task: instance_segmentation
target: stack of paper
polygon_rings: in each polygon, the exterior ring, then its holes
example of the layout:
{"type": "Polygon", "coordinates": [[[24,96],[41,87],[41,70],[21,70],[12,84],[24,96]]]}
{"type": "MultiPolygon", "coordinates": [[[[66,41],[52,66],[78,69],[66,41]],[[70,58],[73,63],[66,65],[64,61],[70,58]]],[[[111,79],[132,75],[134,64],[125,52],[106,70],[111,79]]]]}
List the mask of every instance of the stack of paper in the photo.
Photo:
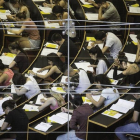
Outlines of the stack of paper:
{"type": "Polygon", "coordinates": [[[42,56],[46,56],[51,53],[56,53],[57,55],[58,50],[56,49],[43,48],[43,49],[41,53],[42,56]]]}
{"type": "Polygon", "coordinates": [[[125,56],[127,57],[129,62],[134,62],[136,59],[136,54],[126,53],[125,51],[125,56]]]}
{"type": "Polygon", "coordinates": [[[47,42],[44,46],[45,46],[49,48],[58,49],[58,45],[56,44],[47,42]]]}
{"type": "MultiPolygon", "coordinates": [[[[103,45],[105,44],[101,43],[99,44],[94,44],[94,46],[98,45],[101,50],[103,49],[103,45]]],[[[91,46],[92,43],[94,43],[90,41],[88,44],[88,46],[91,46]]]]}
{"type": "Polygon", "coordinates": [[[41,10],[45,13],[52,13],[52,8],[46,7],[39,7],[40,9],[41,10]]]}
{"type": "Polygon", "coordinates": [[[91,65],[89,62],[80,62],[78,63],[74,63],[78,69],[81,68],[85,70],[85,71],[89,71],[94,72],[93,67],[87,67],[91,65]]]}
{"type": "Polygon", "coordinates": [[[118,111],[124,113],[126,113],[130,110],[128,109],[132,109],[133,108],[135,103],[133,102],[121,99],[119,99],[117,103],[112,105],[110,109],[118,111]]]}
{"type": "Polygon", "coordinates": [[[52,126],[50,123],[46,123],[42,122],[33,128],[35,128],[35,129],[45,132],[52,126]]]}
{"type": "Polygon", "coordinates": [[[98,20],[98,13],[85,13],[86,16],[88,20],[98,20]]]}
{"type": "Polygon", "coordinates": [[[7,56],[4,55],[0,56],[1,61],[2,59],[3,64],[8,65],[10,65],[13,60],[14,60],[15,56],[11,57],[7,55],[5,55],[7,56]]]}
{"type": "Polygon", "coordinates": [[[69,114],[61,112],[62,113],[57,113],[57,114],[50,117],[50,120],[60,124],[63,124],[69,121],[70,121],[70,120],[72,116],[69,114]]]}
{"type": "Polygon", "coordinates": [[[32,105],[28,104],[25,104],[23,108],[24,109],[26,110],[24,111],[39,111],[38,108],[39,106],[32,105]]]}
{"type": "Polygon", "coordinates": [[[136,43],[138,43],[137,36],[138,35],[132,34],[129,35],[132,40],[136,43]]]}
{"type": "MultiPolygon", "coordinates": [[[[113,79],[113,77],[114,69],[112,69],[108,72],[107,76],[112,79],[113,79]]],[[[123,72],[119,70],[117,70],[117,71],[117,75],[121,73],[123,72]]]]}
{"type": "Polygon", "coordinates": [[[35,104],[40,105],[44,104],[41,102],[41,99],[43,99],[47,100],[47,98],[45,98],[43,94],[39,94],[38,96],[35,104]]]}
{"type": "Polygon", "coordinates": [[[140,13],[140,7],[133,7],[129,6],[129,11],[132,13],[140,13]]]}
{"type": "Polygon", "coordinates": [[[54,92],[59,93],[66,93],[63,89],[62,87],[53,87],[50,89],[54,92]]]}
{"type": "Polygon", "coordinates": [[[0,126],[1,128],[4,122],[5,118],[4,118],[0,120],[0,126]]]}
{"type": "Polygon", "coordinates": [[[45,28],[60,28],[60,27],[59,23],[50,23],[47,21],[43,22],[45,23],[45,28]]]}
{"type": "Polygon", "coordinates": [[[35,66],[32,70],[33,72],[41,75],[46,75],[48,72],[48,70],[45,70],[41,72],[36,72],[38,71],[42,68],[35,68],[35,66]]]}

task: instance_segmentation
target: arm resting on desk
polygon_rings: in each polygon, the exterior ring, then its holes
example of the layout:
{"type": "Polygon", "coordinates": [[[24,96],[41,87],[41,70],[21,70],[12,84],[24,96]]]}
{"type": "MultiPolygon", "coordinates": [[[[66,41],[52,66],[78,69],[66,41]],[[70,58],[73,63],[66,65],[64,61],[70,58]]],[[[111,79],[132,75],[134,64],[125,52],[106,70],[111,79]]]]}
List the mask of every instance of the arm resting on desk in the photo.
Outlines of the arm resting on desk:
{"type": "Polygon", "coordinates": [[[9,32],[19,35],[23,32],[26,27],[24,26],[22,26],[21,29],[20,29],[17,31],[12,29],[8,29],[9,32]]]}
{"type": "Polygon", "coordinates": [[[9,125],[8,122],[4,122],[1,128],[2,131],[6,129],[8,126],[9,125]]]}
{"type": "Polygon", "coordinates": [[[99,9],[98,18],[98,20],[105,20],[107,19],[103,18],[102,14],[103,16],[102,9],[102,5],[99,9]]]}
{"type": "Polygon", "coordinates": [[[25,94],[28,90],[27,89],[23,87],[19,89],[15,86],[15,90],[18,96],[25,94]]]}

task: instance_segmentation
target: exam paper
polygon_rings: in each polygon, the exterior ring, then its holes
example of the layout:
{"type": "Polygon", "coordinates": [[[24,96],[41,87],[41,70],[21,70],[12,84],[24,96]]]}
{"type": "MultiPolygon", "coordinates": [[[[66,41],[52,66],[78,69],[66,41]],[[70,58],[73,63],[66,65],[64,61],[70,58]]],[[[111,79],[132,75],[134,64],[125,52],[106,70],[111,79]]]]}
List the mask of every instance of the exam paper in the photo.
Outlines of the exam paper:
{"type": "Polygon", "coordinates": [[[60,27],[59,23],[48,23],[48,21],[44,21],[45,25],[45,28],[60,28],[60,27]]]}
{"type": "Polygon", "coordinates": [[[12,61],[13,61],[15,57],[11,57],[2,55],[1,57],[0,55],[0,58],[2,61],[4,65],[10,65],[12,61]]]}
{"type": "Polygon", "coordinates": [[[40,105],[44,104],[41,102],[41,99],[43,99],[47,100],[47,98],[45,98],[43,94],[39,94],[38,96],[35,104],[40,105]]]}
{"type": "Polygon", "coordinates": [[[41,75],[46,75],[48,72],[48,70],[45,70],[41,72],[36,72],[42,68],[35,68],[35,66],[32,70],[33,72],[41,75]]]}
{"type": "Polygon", "coordinates": [[[122,114],[112,110],[107,110],[102,113],[102,114],[113,118],[117,119],[122,116],[122,114]]]}
{"type": "Polygon", "coordinates": [[[129,35],[132,40],[136,43],[138,42],[137,37],[137,35],[133,34],[131,34],[129,35]]]}
{"type": "Polygon", "coordinates": [[[39,7],[40,9],[41,10],[45,13],[52,13],[52,8],[48,7],[39,7]]]}
{"type": "Polygon", "coordinates": [[[126,53],[125,51],[125,56],[127,57],[129,62],[134,62],[136,59],[136,54],[126,53]]]}
{"type": "Polygon", "coordinates": [[[121,112],[122,113],[126,113],[130,110],[129,109],[116,104],[113,104],[110,109],[121,112]]]}
{"type": "Polygon", "coordinates": [[[42,122],[33,128],[35,128],[35,129],[45,132],[52,126],[50,123],[46,123],[42,122]]]}
{"type": "MultiPolygon", "coordinates": [[[[10,30],[19,31],[21,29],[19,28],[10,28],[10,30]]],[[[9,32],[7,29],[7,34],[13,34],[11,35],[15,34],[16,35],[15,33],[9,32]]],[[[22,34],[21,32],[20,36],[22,34]]]]}
{"type": "MultiPolygon", "coordinates": [[[[113,77],[114,69],[112,69],[108,72],[107,76],[112,79],[113,79],[113,77]]],[[[119,70],[117,70],[117,71],[117,75],[121,73],[123,72],[119,70]]]]}
{"type": "Polygon", "coordinates": [[[43,49],[41,53],[42,56],[46,56],[51,53],[57,53],[59,51],[56,49],[45,48],[47,47],[43,48],[43,49]]]}
{"type": "Polygon", "coordinates": [[[96,13],[85,13],[86,16],[88,20],[98,20],[98,14],[96,13]]]}
{"type": "Polygon", "coordinates": [[[129,11],[132,13],[140,13],[140,7],[133,7],[129,6],[129,11]]]}
{"type": "Polygon", "coordinates": [[[24,109],[26,110],[24,111],[39,111],[38,108],[39,106],[32,105],[28,104],[25,104],[23,108],[24,109]]]}
{"type": "Polygon", "coordinates": [[[66,78],[67,80],[68,76],[62,76],[61,81],[61,83],[67,83],[66,78]]]}

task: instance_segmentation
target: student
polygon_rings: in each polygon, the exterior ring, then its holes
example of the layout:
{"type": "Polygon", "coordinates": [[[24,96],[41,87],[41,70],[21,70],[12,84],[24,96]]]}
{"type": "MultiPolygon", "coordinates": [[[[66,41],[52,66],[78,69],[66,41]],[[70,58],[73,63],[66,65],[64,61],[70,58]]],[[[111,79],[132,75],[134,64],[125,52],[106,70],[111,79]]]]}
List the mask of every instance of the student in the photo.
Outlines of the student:
{"type": "Polygon", "coordinates": [[[137,37],[138,43],[137,47],[136,60],[134,61],[139,62],[140,62],[140,34],[138,34],[137,37]]]}
{"type": "Polygon", "coordinates": [[[19,69],[19,72],[22,73],[27,69],[29,65],[29,61],[27,56],[25,52],[19,45],[17,42],[12,42],[14,43],[11,43],[8,47],[11,53],[16,54],[16,56],[9,66],[9,68],[13,68],[16,64],[19,69]]]}
{"type": "Polygon", "coordinates": [[[76,33],[75,28],[73,24],[72,20],[69,20],[69,28],[70,26],[69,31],[68,33],[68,28],[67,30],[68,26],[68,22],[64,20],[67,20],[68,18],[71,19],[70,14],[68,17],[68,13],[64,11],[64,9],[60,6],[54,6],[52,10],[52,12],[56,15],[57,19],[57,20],[61,20],[56,22],[60,22],[59,23],[60,26],[64,26],[65,27],[65,31],[66,35],[68,35],[71,39],[75,40],[76,36],[76,33]]]}
{"type": "MultiPolygon", "coordinates": [[[[10,0],[10,2],[13,8],[14,6],[14,9],[17,9],[13,12],[16,14],[20,12],[23,13],[21,12],[25,12],[26,16],[26,18],[30,18],[30,13],[28,9],[23,2],[24,1],[18,0],[10,0]]],[[[9,15],[8,14],[7,19],[13,20],[11,21],[16,21],[16,20],[15,16],[17,15],[9,15]]]]}
{"type": "Polygon", "coordinates": [[[13,29],[8,29],[9,32],[14,33],[19,35],[20,34],[24,31],[28,33],[28,37],[21,37],[18,39],[17,40],[19,43],[20,47],[25,48],[39,48],[40,46],[41,41],[40,39],[40,35],[36,25],[35,24],[31,19],[26,17],[26,15],[25,10],[24,12],[16,14],[16,20],[20,22],[21,23],[23,23],[21,27],[18,31],[13,29]]]}
{"type": "Polygon", "coordinates": [[[134,63],[133,64],[129,63],[127,57],[126,58],[125,53],[121,52],[120,52],[118,56],[118,59],[115,60],[115,67],[113,75],[113,79],[117,80],[126,76],[128,77],[129,81],[129,82],[131,85],[135,85],[140,79],[140,69],[138,65],[134,63]],[[125,69],[124,70],[121,74],[117,75],[117,71],[118,67],[123,68],[121,69],[125,69]]]}
{"type": "Polygon", "coordinates": [[[57,93],[57,95],[56,93],[52,94],[51,93],[52,97],[47,98],[47,100],[43,99],[41,99],[41,102],[44,104],[42,105],[38,108],[39,110],[40,111],[44,109],[45,108],[50,105],[50,109],[53,110],[57,109],[58,107],[64,105],[65,103],[65,101],[61,94],[57,93]]]}
{"type": "Polygon", "coordinates": [[[96,68],[96,75],[100,74],[104,74],[108,69],[110,65],[107,59],[106,59],[98,45],[96,45],[96,46],[92,48],[89,50],[89,54],[91,58],[91,59],[95,60],[96,65],[90,65],[90,67],[96,68]]]}
{"type": "Polygon", "coordinates": [[[10,81],[13,77],[14,74],[12,70],[8,68],[6,68],[4,64],[3,65],[1,58],[0,61],[0,86],[6,86],[10,85],[10,81]]]}
{"type": "MultiPolygon", "coordinates": [[[[110,85],[111,85],[109,78],[105,75],[104,74],[100,74],[100,75],[95,76],[94,83],[97,84],[96,87],[101,90],[102,90],[101,93],[101,94],[100,98],[98,102],[93,99],[91,94],[89,93],[86,94],[86,96],[93,104],[97,109],[95,110],[96,112],[98,108],[99,109],[102,105],[106,106],[110,104],[112,102],[119,98],[119,94],[117,89],[114,88],[109,86],[110,85]]],[[[94,92],[93,90],[93,94],[94,96],[94,92]]]]}
{"type": "MultiPolygon", "coordinates": [[[[99,9],[98,18],[98,20],[108,21],[113,22],[120,22],[120,16],[117,10],[114,5],[110,2],[106,0],[96,0],[96,4],[101,5],[99,9]]],[[[112,26],[110,27],[116,28],[116,26],[112,26]]]]}
{"type": "Polygon", "coordinates": [[[67,112],[72,113],[72,117],[70,121],[70,128],[73,129],[65,134],[58,136],[56,140],[85,140],[86,138],[87,123],[88,117],[89,116],[93,113],[93,111],[90,105],[88,104],[83,104],[83,103],[82,99],[80,95],[74,95],[74,99],[71,101],[73,104],[73,106],[74,110],[69,110],[64,107],[63,107],[60,109],[64,112],[67,112]]]}
{"type": "Polygon", "coordinates": [[[61,74],[62,68],[64,64],[58,56],[58,55],[54,53],[51,53],[47,55],[48,65],[49,63],[49,65],[45,67],[40,69],[38,72],[41,72],[45,70],[49,70],[47,74],[43,75],[35,73],[34,72],[30,70],[30,73],[37,77],[44,79],[45,79],[50,76],[54,79],[55,79],[61,74]]]}
{"type": "MultiPolygon", "coordinates": [[[[78,93],[83,93],[90,85],[90,81],[87,74],[85,70],[81,69],[77,70],[74,70],[70,65],[69,67],[69,75],[72,79],[72,77],[76,77],[77,78],[78,76],[78,84],[77,82],[78,85],[75,90],[77,94],[78,93]]],[[[64,65],[66,66],[63,66],[64,75],[67,76],[68,74],[68,65],[64,65]]]]}
{"type": "Polygon", "coordinates": [[[26,77],[20,73],[15,73],[12,80],[13,80],[14,85],[15,89],[17,95],[20,96],[25,94],[25,96],[29,99],[36,95],[36,94],[40,93],[40,89],[35,79],[31,76],[26,77]],[[17,88],[17,85],[22,87],[18,88],[17,88]]]}
{"type": "Polygon", "coordinates": [[[13,131],[17,134],[15,134],[15,139],[18,140],[26,140],[27,138],[27,134],[28,122],[29,122],[26,114],[23,110],[24,109],[19,108],[15,108],[16,106],[15,101],[13,100],[7,100],[9,101],[5,101],[2,105],[3,111],[4,111],[6,115],[5,120],[1,128],[1,130],[5,130],[10,126],[11,126],[13,131]]]}
{"type": "Polygon", "coordinates": [[[119,139],[120,140],[130,140],[129,137],[126,136],[126,134],[129,134],[140,135],[140,114],[139,116],[140,112],[140,94],[136,94],[132,95],[136,98],[136,102],[135,102],[133,115],[131,119],[123,126],[118,127],[115,129],[115,133],[119,139]]]}
{"type": "Polygon", "coordinates": [[[108,60],[111,65],[114,61],[113,59],[117,58],[119,52],[122,48],[122,44],[119,38],[114,34],[110,32],[105,33],[104,31],[98,31],[95,35],[96,40],[102,40],[104,42],[104,46],[102,50],[103,54],[105,54],[108,59],[108,60]],[[110,54],[107,54],[107,51],[109,48],[110,54]]]}
{"type": "MultiPolygon", "coordinates": [[[[52,41],[60,46],[60,47],[57,54],[59,57],[62,56],[62,55],[66,57],[66,61],[65,61],[67,64],[68,54],[68,39],[66,38],[67,39],[62,38],[62,36],[60,34],[56,33],[52,35],[52,41]]],[[[71,39],[69,39],[69,55],[70,59],[69,57],[70,63],[73,61],[77,54],[78,53],[78,49],[76,45],[75,45],[71,39]]]]}

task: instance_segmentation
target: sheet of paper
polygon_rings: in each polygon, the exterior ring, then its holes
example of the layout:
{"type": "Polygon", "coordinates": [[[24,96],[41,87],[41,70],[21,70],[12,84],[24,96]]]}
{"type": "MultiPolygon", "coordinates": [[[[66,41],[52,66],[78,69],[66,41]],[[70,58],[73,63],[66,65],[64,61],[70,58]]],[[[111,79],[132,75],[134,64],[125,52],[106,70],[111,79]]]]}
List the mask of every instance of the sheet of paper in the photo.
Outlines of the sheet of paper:
{"type": "Polygon", "coordinates": [[[110,109],[123,113],[126,113],[130,110],[127,108],[123,107],[116,104],[113,104],[110,109]]]}
{"type": "Polygon", "coordinates": [[[48,21],[44,21],[45,25],[45,28],[60,28],[60,27],[59,23],[48,23],[48,21]]]}
{"type": "Polygon", "coordinates": [[[39,7],[40,9],[41,10],[45,13],[52,13],[52,8],[48,7],[39,7]]]}
{"type": "Polygon", "coordinates": [[[100,98],[100,95],[92,95],[92,98],[96,101],[98,102],[100,98]]]}
{"type": "Polygon", "coordinates": [[[56,116],[60,117],[68,121],[70,121],[72,116],[72,115],[67,113],[61,112],[59,113],[57,113],[56,116]],[[68,118],[69,118],[69,119],[68,120],[68,118]]]}
{"type": "MultiPolygon", "coordinates": [[[[101,50],[103,49],[103,45],[105,44],[102,43],[100,44],[95,44],[94,46],[98,45],[101,50]]],[[[94,43],[90,41],[88,44],[88,46],[91,46],[92,43],[94,43]]]]}
{"type": "Polygon", "coordinates": [[[140,7],[133,7],[129,6],[129,11],[132,13],[140,13],[140,7]]]}
{"type": "MultiPolygon", "coordinates": [[[[112,79],[113,79],[113,77],[114,69],[112,69],[108,72],[107,76],[112,79]]],[[[119,74],[123,72],[119,70],[118,71],[117,69],[117,74],[119,74]]]]}
{"type": "Polygon", "coordinates": [[[125,51],[125,56],[127,57],[129,62],[134,62],[136,59],[136,54],[126,53],[125,51]]]}
{"type": "Polygon", "coordinates": [[[102,114],[113,118],[117,119],[122,116],[122,114],[112,110],[107,110],[102,113],[102,114]]]}
{"type": "Polygon", "coordinates": [[[11,93],[16,93],[15,88],[13,83],[11,86],[11,93]]]}
{"type": "Polygon", "coordinates": [[[45,98],[43,94],[39,94],[38,96],[35,104],[40,105],[44,104],[41,102],[41,99],[43,99],[47,100],[47,98],[45,98]]]}
{"type": "Polygon", "coordinates": [[[42,56],[46,56],[51,53],[57,53],[59,51],[56,49],[44,48],[43,49],[41,53],[42,56]]]}
{"type": "Polygon", "coordinates": [[[50,89],[54,92],[59,93],[66,93],[63,89],[62,87],[53,87],[50,89]]]}
{"type": "Polygon", "coordinates": [[[79,0],[84,4],[92,4],[88,2],[86,2],[84,1],[86,0],[79,0]]]}
{"type": "MultiPolygon", "coordinates": [[[[21,29],[19,28],[10,28],[10,30],[19,31],[21,29]]],[[[13,34],[11,35],[16,34],[8,31],[7,30],[7,34],[13,34]]],[[[22,34],[21,32],[20,36],[22,34]]]]}
{"type": "Polygon", "coordinates": [[[45,46],[49,48],[58,49],[58,45],[56,44],[47,42],[44,46],[45,46]]]}
{"type": "Polygon", "coordinates": [[[32,70],[33,72],[41,75],[44,75],[48,73],[48,70],[44,70],[43,72],[36,72],[42,68],[35,68],[35,66],[32,70]]]}
{"type": "Polygon", "coordinates": [[[66,78],[67,80],[68,76],[62,76],[61,81],[61,83],[67,83],[66,78]]]}
{"type": "Polygon", "coordinates": [[[25,111],[38,111],[36,112],[40,111],[38,109],[39,106],[32,105],[28,104],[25,104],[23,108],[25,111]]]}
{"type": "Polygon", "coordinates": [[[3,56],[0,56],[1,61],[2,59],[3,64],[7,65],[11,65],[10,64],[14,59],[16,57],[10,57],[2,55],[3,56]]]}
{"type": "Polygon", "coordinates": [[[92,65],[88,62],[80,62],[78,63],[74,63],[78,69],[81,68],[85,70],[87,73],[87,71],[91,71],[93,74],[94,70],[93,67],[89,67],[87,66],[92,65]]]}
{"type": "Polygon", "coordinates": [[[58,115],[54,115],[50,117],[50,120],[60,124],[64,124],[68,121],[62,118],[57,116],[58,115]]]}
{"type": "Polygon", "coordinates": [[[5,118],[4,118],[0,120],[0,126],[1,128],[4,122],[5,118]]]}
{"type": "Polygon", "coordinates": [[[50,123],[46,123],[42,122],[33,128],[35,128],[35,129],[45,132],[52,126],[50,123]]]}
{"type": "Polygon", "coordinates": [[[132,40],[136,43],[138,43],[137,36],[138,35],[132,34],[129,35],[132,40]]]}
{"type": "Polygon", "coordinates": [[[85,13],[86,16],[88,20],[98,20],[98,13],[85,13]]]}

